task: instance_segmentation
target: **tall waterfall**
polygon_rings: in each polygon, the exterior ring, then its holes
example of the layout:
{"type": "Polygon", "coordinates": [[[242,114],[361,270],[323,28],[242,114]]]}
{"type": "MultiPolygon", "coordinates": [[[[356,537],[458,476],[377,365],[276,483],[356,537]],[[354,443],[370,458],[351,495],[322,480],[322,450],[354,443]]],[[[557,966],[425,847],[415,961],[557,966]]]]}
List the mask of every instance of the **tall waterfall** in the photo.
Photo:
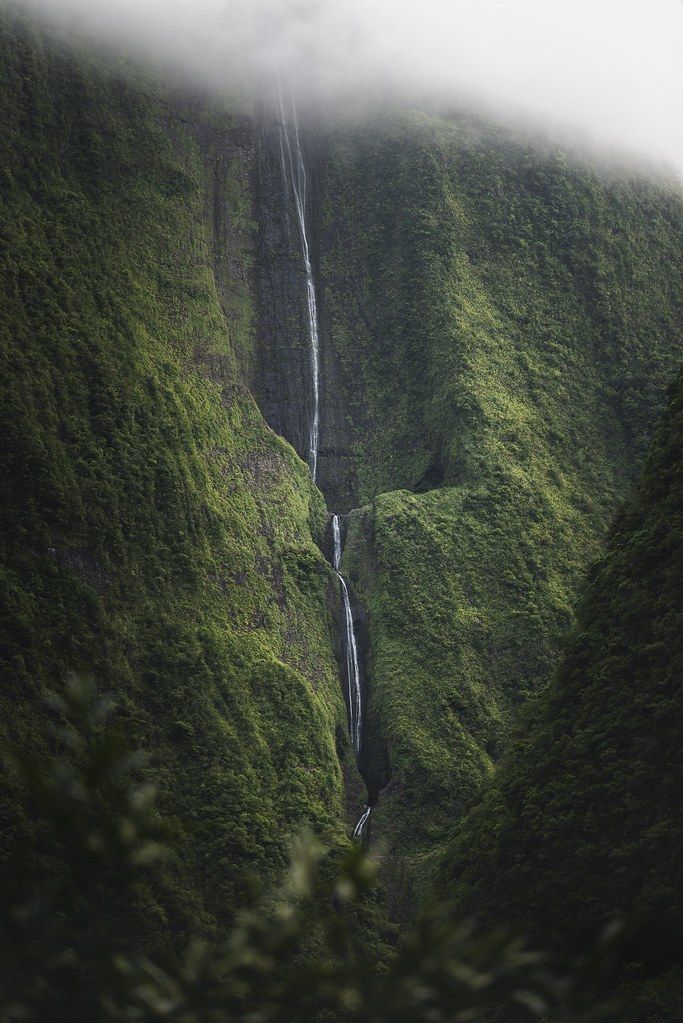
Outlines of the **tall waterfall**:
{"type": "Polygon", "coordinates": [[[333,548],[333,566],[336,572],[339,573],[342,553],[341,532],[340,527],[339,516],[335,513],[332,518],[333,548]]]}
{"type": "Polygon", "coordinates": [[[299,130],[295,104],[292,99],[291,127],[285,114],[282,92],[278,89],[278,97],[280,112],[280,150],[285,189],[291,180],[300,235],[302,254],[305,269],[308,319],[310,344],[310,365],[312,380],[313,405],[309,433],[308,463],[313,480],[317,480],[317,468],[320,426],[320,351],[316,288],[310,254],[307,223],[307,176],[300,141],[299,130]]]}
{"type": "Polygon", "coordinates": [[[333,545],[333,564],[341,585],[344,615],[347,688],[349,712],[350,733],[356,757],[359,756],[362,731],[362,691],[357,644],[354,628],[348,586],[339,571],[342,549],[339,517],[335,514],[332,519],[333,545]]]}
{"type": "MultiPolygon", "coordinates": [[[[357,644],[354,627],[348,587],[340,571],[342,548],[340,524],[338,514],[333,514],[332,519],[333,551],[333,565],[340,583],[343,603],[347,690],[349,711],[349,729],[357,760],[360,753],[363,719],[362,687],[357,644]]],[[[361,817],[354,828],[353,837],[362,840],[371,813],[371,806],[366,806],[361,817]]]]}
{"type": "Polygon", "coordinates": [[[368,804],[364,809],[363,813],[354,828],[353,837],[359,840],[363,838],[366,826],[369,820],[371,813],[371,808],[368,804]]]}
{"type": "MultiPolygon", "coordinates": [[[[307,180],[294,101],[291,105],[291,126],[285,113],[282,91],[278,89],[280,117],[279,139],[281,164],[285,189],[291,184],[298,223],[305,274],[310,345],[310,362],[313,404],[309,433],[308,463],[313,480],[317,481],[317,471],[320,425],[320,349],[316,289],[310,254],[307,220],[307,180]]],[[[341,586],[344,620],[344,643],[346,659],[346,678],[349,714],[349,731],[357,761],[360,754],[363,721],[362,684],[357,645],[348,586],[340,571],[342,548],[339,518],[335,513],[332,518],[333,547],[333,565],[341,586]]],[[[362,841],[371,813],[371,806],[366,806],[354,829],[353,837],[362,841]]]]}

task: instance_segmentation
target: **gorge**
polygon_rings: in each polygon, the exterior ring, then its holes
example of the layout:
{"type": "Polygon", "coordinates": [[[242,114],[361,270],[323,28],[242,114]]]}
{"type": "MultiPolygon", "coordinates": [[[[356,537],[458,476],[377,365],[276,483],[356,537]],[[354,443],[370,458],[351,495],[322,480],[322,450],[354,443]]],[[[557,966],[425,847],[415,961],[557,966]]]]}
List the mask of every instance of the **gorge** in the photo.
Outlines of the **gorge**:
{"type": "MultiPolygon", "coordinates": [[[[471,113],[419,102],[373,111],[298,115],[284,88],[274,103],[247,112],[80,42],[58,47],[41,21],[3,1],[0,5],[1,367],[0,619],[3,907],[1,1012],[9,1019],[156,1019],[144,992],[161,988],[172,1019],[240,1019],[259,1008],[273,964],[309,969],[296,1009],[271,1016],[297,1022],[360,1019],[374,982],[410,966],[434,900],[447,918],[478,917],[485,928],[523,932],[553,957],[580,954],[615,917],[643,921],[628,937],[613,986],[625,997],[627,1023],[674,1023],[681,998],[676,739],[680,714],[680,186],[664,173],[597,165],[583,154],[471,113]],[[304,833],[324,879],[343,876],[308,906],[300,945],[286,932],[293,916],[279,895],[292,845],[304,833]],[[210,1003],[239,948],[248,950],[227,1010],[210,1003]],[[153,964],[132,997],[116,962],[153,964]],[[305,1000],[341,976],[335,1006],[305,1000]],[[335,972],[316,965],[328,923],[335,972]],[[75,672],[104,703],[68,682],[75,672]],[[202,949],[230,948],[207,965],[202,949]],[[375,862],[380,886],[365,883],[375,862]],[[258,885],[267,909],[253,909],[258,885]]],[[[432,990],[442,951],[436,940],[416,990],[400,988],[368,1020],[428,1019],[419,990],[432,990]]],[[[457,976],[509,978],[482,959],[457,976]]]]}

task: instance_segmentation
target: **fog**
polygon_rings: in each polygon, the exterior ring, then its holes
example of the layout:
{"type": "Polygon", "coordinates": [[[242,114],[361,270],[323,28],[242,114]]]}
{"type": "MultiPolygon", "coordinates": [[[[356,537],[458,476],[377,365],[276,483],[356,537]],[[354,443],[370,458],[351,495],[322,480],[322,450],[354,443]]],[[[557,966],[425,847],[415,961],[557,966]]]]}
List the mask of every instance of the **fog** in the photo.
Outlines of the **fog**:
{"type": "Polygon", "coordinates": [[[242,97],[247,102],[263,92],[265,84],[279,77],[296,94],[301,105],[343,109],[413,96],[483,108],[505,118],[540,125],[608,151],[619,150],[652,161],[663,161],[683,171],[683,132],[681,124],[683,9],[679,0],[106,0],[19,0],[57,22],[70,34],[91,33],[182,73],[203,86],[242,97]]]}

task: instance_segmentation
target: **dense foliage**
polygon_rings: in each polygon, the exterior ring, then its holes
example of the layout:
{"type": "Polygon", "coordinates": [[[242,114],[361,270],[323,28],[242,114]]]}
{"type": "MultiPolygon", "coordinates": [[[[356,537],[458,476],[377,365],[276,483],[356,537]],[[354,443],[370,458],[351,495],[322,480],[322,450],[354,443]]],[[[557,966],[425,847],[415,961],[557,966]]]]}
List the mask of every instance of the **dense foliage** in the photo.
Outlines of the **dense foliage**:
{"type": "Polygon", "coordinates": [[[576,632],[555,680],[526,721],[487,794],[465,819],[443,867],[442,885],[459,908],[478,912],[486,921],[503,920],[558,948],[577,948],[595,926],[617,916],[633,921],[633,933],[624,957],[630,965],[624,981],[646,981],[647,1007],[641,1010],[648,1021],[676,1019],[683,1007],[683,977],[679,971],[683,951],[680,792],[681,683],[683,671],[683,382],[680,376],[638,490],[621,513],[610,536],[607,553],[594,565],[579,610],[576,632]]]}
{"type": "Polygon", "coordinates": [[[370,768],[378,785],[389,783],[374,816],[374,837],[386,840],[397,870],[424,878],[425,861],[476,788],[489,776],[521,703],[547,681],[558,660],[561,636],[570,627],[577,588],[641,462],[649,435],[680,354],[680,200],[675,190],[623,170],[606,174],[582,159],[468,118],[406,113],[333,132],[325,181],[322,256],[325,320],[350,418],[347,441],[357,503],[372,502],[352,516],[346,567],[368,612],[370,644],[370,768]]]}
{"type": "MultiPolygon", "coordinates": [[[[16,751],[0,779],[0,888],[21,938],[37,948],[36,961],[12,961],[14,932],[6,933],[6,968],[27,1000],[70,996],[49,971],[75,966],[84,1012],[119,1011],[101,1002],[115,951],[128,978],[122,1018],[164,1012],[203,1023],[214,1010],[187,1004],[195,985],[252,1003],[282,996],[274,959],[290,933],[266,914],[235,925],[255,874],[270,891],[285,869],[290,838],[305,826],[332,852],[314,894],[325,910],[346,897],[331,876],[347,843],[346,811],[362,786],[350,752],[331,624],[337,582],[321,553],[326,521],[323,499],[291,447],[267,428],[250,390],[276,405],[280,385],[300,418],[310,406],[308,359],[267,371],[260,347],[281,331],[274,353],[309,352],[296,309],[259,309],[258,275],[273,275],[272,296],[298,288],[302,266],[290,266],[298,238],[256,221],[255,197],[278,205],[277,173],[258,176],[262,135],[225,108],[161,86],[115,57],[58,48],[4,2],[0,8],[0,477],[0,737],[16,751]],[[51,732],[42,699],[73,669],[91,671],[116,700],[116,728],[148,751],[157,796],[120,784],[119,769],[134,767],[115,740],[87,748],[73,731],[51,732]],[[251,963],[246,989],[239,954],[227,990],[216,944],[230,933],[251,963]],[[189,934],[212,943],[180,965],[180,950],[189,934]],[[40,816],[48,803],[57,809],[57,835],[40,816]],[[64,745],[87,763],[64,768],[64,745]]],[[[371,826],[398,917],[412,913],[411,884],[424,886],[456,822],[494,773],[523,703],[547,684],[573,617],[576,590],[640,464],[679,350],[678,237],[681,205],[673,188],[626,173],[604,174],[580,160],[461,115],[403,113],[362,125],[327,124],[308,144],[322,330],[323,464],[349,517],[343,568],[367,612],[368,719],[362,765],[373,796],[384,786],[371,826]]],[[[642,911],[644,920],[632,962],[666,958],[674,942],[669,780],[674,705],[668,691],[675,654],[673,496],[675,403],[637,499],[621,520],[584,601],[578,639],[554,688],[451,850],[447,894],[468,909],[506,906],[510,924],[527,927],[544,942],[579,949],[614,912],[642,911]]],[[[429,921],[383,989],[376,953],[396,932],[382,923],[376,895],[349,916],[369,959],[346,969],[351,937],[322,960],[311,995],[352,1016],[401,1019],[409,1012],[441,1012],[456,986],[487,991],[487,967],[518,984],[516,949],[461,963],[457,931],[429,921]]],[[[294,926],[297,939],[334,945],[338,915],[305,912],[294,926]]],[[[537,989],[517,1003],[532,1015],[547,1011],[537,989]]],[[[352,852],[350,873],[359,882],[363,860],[352,852]]]]}
{"type": "MultiPolygon", "coordinates": [[[[346,832],[341,761],[349,762],[344,713],[325,602],[330,571],[313,539],[325,522],[322,500],[293,451],[267,428],[240,377],[237,361],[252,343],[254,308],[249,269],[253,247],[248,166],[236,140],[241,135],[228,113],[170,97],[117,62],[57,52],[36,29],[0,10],[0,172],[2,179],[0,338],[0,454],[1,734],[21,748],[48,752],[41,695],[73,667],[89,667],[117,698],[122,726],[151,752],[162,808],[183,838],[179,860],[168,868],[164,893],[137,886],[136,898],[120,906],[132,941],[167,946],[187,924],[211,931],[226,924],[243,898],[245,869],[276,879],[285,863],[289,837],[305,826],[332,843],[346,832]],[[228,300],[219,305],[213,254],[214,208],[228,203],[230,256],[222,283],[228,300]]],[[[10,776],[0,783],[1,862],[27,843],[37,826],[10,776]]],[[[111,922],[94,915],[88,926],[107,930],[111,922]]]]}
{"type": "Polygon", "coordinates": [[[615,1018],[603,990],[620,938],[613,927],[587,956],[562,969],[503,934],[474,939],[469,929],[427,914],[383,968],[371,947],[357,945],[358,921],[371,902],[374,868],[358,846],[340,858],[309,842],[300,846],[284,888],[265,902],[254,889],[251,906],[240,914],[224,945],[193,938],[182,956],[164,961],[121,954],[116,933],[81,952],[73,948],[73,906],[86,900],[91,911],[110,912],[112,896],[131,899],[142,875],[154,886],[156,862],[174,852],[161,838],[164,826],[155,807],[155,788],[141,780],[141,756],[128,750],[124,736],[110,723],[112,704],[97,698],[91,681],[72,676],[64,696],[51,696],[56,759],[47,768],[31,756],[3,751],[43,815],[61,862],[58,874],[18,866],[2,891],[3,923],[0,936],[3,970],[0,1006],[2,1023],[21,1020],[149,1021],[163,1019],[186,1023],[332,1023],[463,1023],[493,1007],[503,1007],[509,1023],[545,1019],[549,1012],[558,1023],[588,1023],[615,1018]]]}

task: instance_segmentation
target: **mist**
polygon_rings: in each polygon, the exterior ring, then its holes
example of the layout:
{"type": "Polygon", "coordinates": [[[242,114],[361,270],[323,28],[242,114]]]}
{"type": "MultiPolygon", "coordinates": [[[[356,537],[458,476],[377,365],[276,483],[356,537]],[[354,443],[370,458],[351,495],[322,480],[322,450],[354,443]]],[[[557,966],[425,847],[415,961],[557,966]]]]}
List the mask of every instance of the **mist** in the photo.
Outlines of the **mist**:
{"type": "Polygon", "coordinates": [[[71,35],[90,34],[150,59],[204,87],[251,102],[279,78],[304,107],[347,109],[418,98],[482,109],[496,116],[558,132],[599,150],[658,163],[683,171],[681,44],[683,40],[683,7],[675,0],[330,0],[21,0],[71,35]]]}

